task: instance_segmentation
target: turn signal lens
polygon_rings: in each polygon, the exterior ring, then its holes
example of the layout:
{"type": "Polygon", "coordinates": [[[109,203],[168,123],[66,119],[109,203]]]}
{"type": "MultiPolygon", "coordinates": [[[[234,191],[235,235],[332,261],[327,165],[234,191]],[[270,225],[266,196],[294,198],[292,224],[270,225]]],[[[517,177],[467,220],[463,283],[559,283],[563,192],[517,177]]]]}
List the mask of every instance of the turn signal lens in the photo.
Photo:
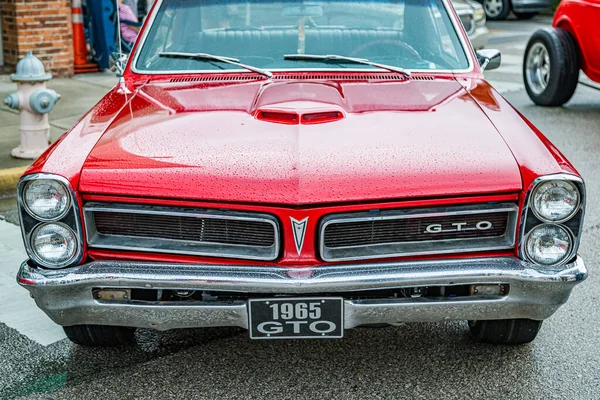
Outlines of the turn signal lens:
{"type": "Polygon", "coordinates": [[[69,263],[75,257],[77,250],[77,241],[75,233],[64,224],[52,223],[48,224],[43,224],[34,230],[31,236],[31,247],[38,260],[43,266],[59,268],[69,263]]]}
{"type": "Polygon", "coordinates": [[[69,207],[70,197],[67,188],[61,183],[57,181],[48,179],[31,180],[25,187],[23,193],[23,199],[26,209],[34,218],[46,221],[55,220],[59,219],[65,215],[69,207]]]}
{"type": "Polygon", "coordinates": [[[572,182],[564,180],[554,180],[539,184],[535,189],[533,195],[533,210],[537,217],[548,222],[559,222],[567,220],[573,216],[579,208],[580,200],[580,194],[578,189],[572,182]]]}
{"type": "Polygon", "coordinates": [[[558,225],[544,224],[536,227],[529,233],[526,244],[526,251],[529,259],[539,265],[550,266],[558,264],[565,260],[571,252],[572,246],[572,239],[566,229],[558,225]]]}

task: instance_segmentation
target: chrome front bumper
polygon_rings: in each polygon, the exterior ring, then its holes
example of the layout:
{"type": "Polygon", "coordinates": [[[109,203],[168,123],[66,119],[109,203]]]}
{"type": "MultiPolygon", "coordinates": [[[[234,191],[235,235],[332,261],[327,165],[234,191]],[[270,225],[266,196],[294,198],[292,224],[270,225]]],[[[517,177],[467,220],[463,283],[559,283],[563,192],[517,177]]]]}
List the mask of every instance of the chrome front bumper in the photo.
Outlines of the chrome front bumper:
{"type": "Polygon", "coordinates": [[[262,295],[296,295],[317,294],[411,287],[487,284],[506,284],[511,286],[507,296],[482,296],[356,300],[345,299],[344,324],[346,329],[368,324],[521,318],[540,320],[548,318],[567,300],[574,286],[587,278],[587,271],[581,258],[558,271],[547,271],[512,257],[489,258],[340,265],[310,268],[192,265],[120,262],[94,262],[77,267],[60,270],[48,270],[31,267],[25,262],[21,267],[17,278],[19,283],[31,292],[38,306],[48,314],[53,321],[62,326],[89,324],[141,327],[165,330],[176,328],[231,326],[248,328],[248,315],[246,301],[213,302],[207,301],[153,303],[119,302],[101,302],[93,298],[92,288],[180,289],[256,293],[262,295]]]}

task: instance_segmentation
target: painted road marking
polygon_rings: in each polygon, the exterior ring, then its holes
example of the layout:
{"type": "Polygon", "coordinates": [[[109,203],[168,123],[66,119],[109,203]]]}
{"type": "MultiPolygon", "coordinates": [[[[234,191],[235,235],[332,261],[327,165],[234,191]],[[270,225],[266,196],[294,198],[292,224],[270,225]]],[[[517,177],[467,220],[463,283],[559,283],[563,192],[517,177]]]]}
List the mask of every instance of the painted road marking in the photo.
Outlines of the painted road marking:
{"type": "Polygon", "coordinates": [[[0,322],[16,330],[30,339],[46,346],[61,340],[66,337],[61,327],[52,322],[47,315],[38,308],[33,300],[29,295],[28,291],[20,287],[16,282],[16,275],[20,265],[27,257],[22,241],[19,227],[4,221],[0,220],[0,322]]]}

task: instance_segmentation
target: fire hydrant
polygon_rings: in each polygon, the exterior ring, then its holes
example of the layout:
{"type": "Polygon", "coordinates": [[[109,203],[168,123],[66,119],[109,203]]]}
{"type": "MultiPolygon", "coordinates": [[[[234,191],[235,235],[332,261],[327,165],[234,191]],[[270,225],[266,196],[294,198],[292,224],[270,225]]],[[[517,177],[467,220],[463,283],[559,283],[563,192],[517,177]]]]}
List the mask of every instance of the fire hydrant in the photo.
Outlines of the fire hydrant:
{"type": "Polygon", "coordinates": [[[16,158],[27,159],[37,159],[50,145],[50,126],[48,120],[48,113],[52,111],[56,103],[60,99],[60,95],[53,90],[46,88],[46,82],[52,79],[51,74],[46,73],[42,62],[29,51],[24,58],[17,64],[16,73],[11,75],[11,80],[17,83],[17,92],[11,94],[4,100],[4,104],[13,109],[20,111],[20,146],[11,151],[11,155],[16,158]]]}

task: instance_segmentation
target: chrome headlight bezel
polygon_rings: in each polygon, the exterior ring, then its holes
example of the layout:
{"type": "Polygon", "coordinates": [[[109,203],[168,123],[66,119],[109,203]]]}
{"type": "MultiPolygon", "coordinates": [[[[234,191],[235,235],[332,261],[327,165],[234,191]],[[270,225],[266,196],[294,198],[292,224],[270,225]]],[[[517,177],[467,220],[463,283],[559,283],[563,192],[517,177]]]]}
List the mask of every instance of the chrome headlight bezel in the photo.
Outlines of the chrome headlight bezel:
{"type": "Polygon", "coordinates": [[[50,222],[46,223],[41,223],[36,226],[31,232],[29,237],[30,243],[29,243],[32,253],[34,260],[38,263],[42,265],[46,266],[50,268],[61,268],[72,263],[77,256],[79,244],[77,242],[77,235],[72,228],[65,224],[60,222],[50,222]],[[75,242],[75,250],[71,256],[64,261],[59,263],[52,262],[48,260],[41,256],[38,248],[34,244],[35,239],[37,234],[41,229],[51,225],[55,225],[61,227],[66,230],[73,238],[75,242]]]}
{"type": "Polygon", "coordinates": [[[524,251],[529,261],[539,266],[544,267],[550,267],[561,266],[565,264],[570,258],[573,251],[574,239],[572,234],[569,229],[559,224],[547,223],[536,226],[529,231],[524,239],[524,251]],[[530,253],[528,249],[529,240],[531,239],[531,235],[537,230],[545,227],[549,227],[556,228],[564,232],[568,238],[569,242],[569,248],[567,253],[558,262],[547,264],[545,264],[535,260],[530,253]]]}
{"type": "Polygon", "coordinates": [[[524,260],[532,264],[548,270],[560,270],[576,257],[582,232],[585,209],[586,194],[584,181],[580,176],[564,173],[540,176],[531,183],[526,192],[521,217],[519,239],[519,257],[524,260]],[[533,202],[533,195],[535,190],[541,185],[549,181],[566,181],[575,186],[579,193],[579,201],[575,211],[568,218],[558,221],[550,221],[542,217],[538,216],[534,209],[533,202]],[[565,229],[571,237],[571,252],[561,262],[549,265],[539,264],[529,257],[526,250],[527,240],[531,231],[537,226],[546,224],[557,225],[565,229]]]}
{"type": "Polygon", "coordinates": [[[32,179],[27,181],[27,182],[24,186],[21,194],[23,207],[32,217],[40,221],[49,222],[57,221],[64,217],[69,210],[72,200],[68,189],[65,184],[58,180],[54,179],[32,179]],[[67,201],[64,210],[55,216],[50,218],[42,216],[32,210],[30,205],[27,201],[27,192],[31,187],[34,183],[42,181],[49,181],[53,182],[58,183],[59,186],[63,188],[67,197],[67,201]]]}
{"type": "Polygon", "coordinates": [[[551,180],[544,180],[537,184],[531,193],[531,207],[532,211],[538,219],[547,223],[558,224],[570,220],[579,210],[581,203],[581,194],[579,188],[571,181],[563,179],[555,179],[551,180]],[[553,182],[562,183],[570,186],[576,191],[577,195],[577,202],[575,206],[571,212],[565,217],[559,219],[553,220],[543,215],[540,210],[536,206],[536,196],[543,186],[553,182]]]}
{"type": "Polygon", "coordinates": [[[40,267],[52,269],[58,269],[78,265],[83,259],[85,245],[80,205],[78,199],[78,197],[69,180],[59,175],[42,173],[38,173],[24,176],[19,180],[17,191],[17,195],[19,215],[21,230],[25,248],[32,263],[40,267]],[[48,263],[39,257],[32,247],[32,234],[41,226],[48,223],[55,223],[64,225],[70,229],[75,235],[77,247],[75,254],[72,258],[63,263],[59,264],[48,263]],[[24,198],[24,191],[28,184],[35,180],[51,180],[56,181],[66,188],[69,198],[67,209],[61,216],[49,220],[38,216],[28,210],[24,198]]]}

